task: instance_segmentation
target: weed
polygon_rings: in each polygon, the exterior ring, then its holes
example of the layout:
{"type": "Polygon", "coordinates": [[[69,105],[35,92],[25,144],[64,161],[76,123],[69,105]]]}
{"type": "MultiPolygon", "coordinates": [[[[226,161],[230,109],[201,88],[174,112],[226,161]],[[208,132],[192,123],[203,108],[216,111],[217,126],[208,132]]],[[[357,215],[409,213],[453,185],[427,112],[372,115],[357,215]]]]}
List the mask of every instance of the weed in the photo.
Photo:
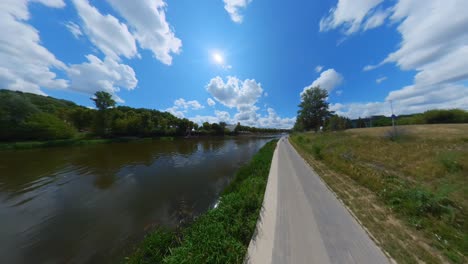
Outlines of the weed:
{"type": "Polygon", "coordinates": [[[312,146],[312,151],[314,158],[319,159],[317,160],[322,160],[324,157],[322,151],[322,147],[320,145],[316,145],[316,144],[312,146]]]}
{"type": "Polygon", "coordinates": [[[170,252],[170,248],[176,246],[177,243],[176,234],[175,232],[170,230],[160,228],[148,234],[143,241],[143,242],[135,251],[132,256],[125,259],[126,263],[131,264],[162,263],[162,261],[170,252]]]}
{"type": "Polygon", "coordinates": [[[459,155],[458,153],[450,152],[444,152],[446,153],[442,153],[439,157],[439,160],[440,162],[449,173],[455,173],[462,170],[463,168],[462,163],[461,165],[458,161],[459,155]]]}

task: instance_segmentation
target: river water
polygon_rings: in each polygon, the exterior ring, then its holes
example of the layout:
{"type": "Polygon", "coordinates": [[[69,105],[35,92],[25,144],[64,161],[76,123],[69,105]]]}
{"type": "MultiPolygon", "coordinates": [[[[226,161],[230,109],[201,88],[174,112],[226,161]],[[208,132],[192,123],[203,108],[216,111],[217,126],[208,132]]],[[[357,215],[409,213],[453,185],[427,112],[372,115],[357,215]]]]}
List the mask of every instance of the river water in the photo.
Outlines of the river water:
{"type": "Polygon", "coordinates": [[[158,226],[174,227],[184,218],[198,215],[213,206],[223,188],[227,186],[238,168],[247,162],[270,138],[204,138],[198,139],[154,140],[72,147],[10,151],[0,151],[0,263],[118,263],[148,231],[158,226]]]}

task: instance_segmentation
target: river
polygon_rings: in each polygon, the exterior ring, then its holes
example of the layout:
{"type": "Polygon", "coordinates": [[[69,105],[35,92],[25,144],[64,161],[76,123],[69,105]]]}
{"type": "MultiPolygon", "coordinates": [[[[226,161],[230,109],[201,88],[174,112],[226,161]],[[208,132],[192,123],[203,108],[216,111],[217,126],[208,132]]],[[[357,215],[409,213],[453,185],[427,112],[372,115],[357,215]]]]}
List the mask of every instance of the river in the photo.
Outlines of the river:
{"type": "Polygon", "coordinates": [[[225,138],[176,139],[172,141],[152,140],[86,146],[10,151],[0,151],[0,263],[110,263],[121,262],[123,257],[140,241],[146,232],[158,226],[174,227],[183,219],[203,213],[215,204],[220,193],[229,183],[238,168],[249,160],[270,138],[225,138]]]}

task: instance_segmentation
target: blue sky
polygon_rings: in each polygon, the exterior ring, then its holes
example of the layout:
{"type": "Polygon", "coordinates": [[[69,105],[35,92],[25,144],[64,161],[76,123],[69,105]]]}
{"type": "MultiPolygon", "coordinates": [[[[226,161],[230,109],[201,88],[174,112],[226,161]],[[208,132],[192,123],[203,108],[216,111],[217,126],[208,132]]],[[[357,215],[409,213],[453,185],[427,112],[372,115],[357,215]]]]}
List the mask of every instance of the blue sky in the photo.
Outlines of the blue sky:
{"type": "Polygon", "coordinates": [[[3,0],[0,6],[0,29],[5,33],[0,36],[0,88],[30,92],[71,100],[85,106],[93,106],[89,96],[99,90],[105,90],[113,94],[120,105],[158,109],[199,122],[225,122],[266,127],[291,127],[294,123],[301,92],[316,84],[329,91],[331,108],[339,114],[354,118],[378,114],[390,115],[390,100],[397,114],[413,113],[435,108],[468,108],[468,16],[461,10],[468,10],[468,2],[464,0],[361,0],[294,1],[226,0],[199,1],[183,0],[145,0],[137,1],[115,0],[98,1],[78,0],[3,0]]]}

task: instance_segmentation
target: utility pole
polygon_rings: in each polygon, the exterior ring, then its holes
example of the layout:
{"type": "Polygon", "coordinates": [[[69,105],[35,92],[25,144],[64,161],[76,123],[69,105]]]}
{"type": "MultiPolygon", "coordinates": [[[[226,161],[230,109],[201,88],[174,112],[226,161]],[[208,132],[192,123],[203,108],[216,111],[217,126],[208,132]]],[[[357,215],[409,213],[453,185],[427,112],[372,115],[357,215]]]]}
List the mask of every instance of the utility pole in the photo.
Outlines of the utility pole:
{"type": "Polygon", "coordinates": [[[392,100],[390,100],[390,102],[392,114],[391,119],[392,117],[392,125],[394,133],[394,137],[396,137],[397,133],[396,135],[396,131],[395,120],[396,116],[394,115],[393,106],[392,100]]]}

